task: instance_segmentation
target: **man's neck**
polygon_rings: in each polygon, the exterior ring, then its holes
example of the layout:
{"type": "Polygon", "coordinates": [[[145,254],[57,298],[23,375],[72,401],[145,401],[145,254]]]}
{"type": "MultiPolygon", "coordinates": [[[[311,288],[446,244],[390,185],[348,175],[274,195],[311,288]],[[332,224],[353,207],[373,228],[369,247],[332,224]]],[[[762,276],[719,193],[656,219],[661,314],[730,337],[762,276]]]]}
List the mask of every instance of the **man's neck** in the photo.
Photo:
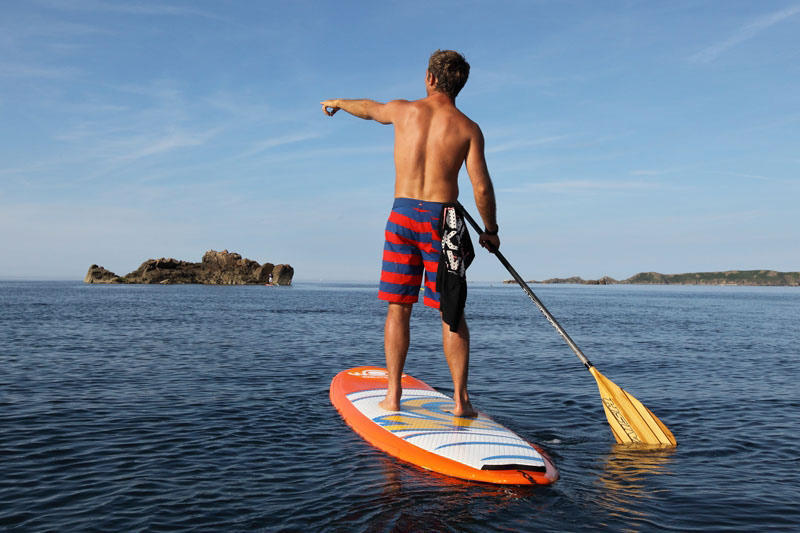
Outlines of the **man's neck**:
{"type": "Polygon", "coordinates": [[[455,101],[451,97],[444,93],[440,91],[433,90],[427,94],[427,99],[443,104],[447,104],[455,106],[455,101]]]}

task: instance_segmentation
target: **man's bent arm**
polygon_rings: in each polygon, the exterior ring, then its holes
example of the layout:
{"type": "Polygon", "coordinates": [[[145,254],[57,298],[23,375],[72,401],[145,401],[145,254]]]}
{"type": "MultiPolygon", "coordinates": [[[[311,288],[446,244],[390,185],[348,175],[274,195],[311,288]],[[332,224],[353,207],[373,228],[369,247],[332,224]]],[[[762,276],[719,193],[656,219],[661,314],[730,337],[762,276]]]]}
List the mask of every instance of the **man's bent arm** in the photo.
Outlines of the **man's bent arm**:
{"type": "Polygon", "coordinates": [[[339,108],[357,117],[368,120],[374,120],[383,124],[389,124],[394,122],[396,113],[399,106],[403,101],[396,100],[385,104],[367,99],[332,99],[322,101],[323,111],[331,117],[339,108]]]}
{"type": "Polygon", "coordinates": [[[499,229],[496,220],[496,204],[493,186],[485,160],[483,135],[476,125],[476,132],[470,143],[466,159],[466,166],[473,188],[476,205],[485,225],[485,229],[490,232],[495,232],[499,229]]]}

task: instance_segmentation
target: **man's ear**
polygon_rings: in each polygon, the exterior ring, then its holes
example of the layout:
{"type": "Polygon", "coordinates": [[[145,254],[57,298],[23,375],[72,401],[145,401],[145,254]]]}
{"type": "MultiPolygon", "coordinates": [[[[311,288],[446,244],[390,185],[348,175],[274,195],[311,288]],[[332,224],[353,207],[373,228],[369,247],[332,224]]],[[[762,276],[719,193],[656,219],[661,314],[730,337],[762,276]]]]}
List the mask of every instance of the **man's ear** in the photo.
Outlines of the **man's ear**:
{"type": "Polygon", "coordinates": [[[427,72],[426,70],[426,76],[425,80],[427,85],[428,85],[432,88],[436,88],[437,81],[434,75],[428,70],[427,72]]]}

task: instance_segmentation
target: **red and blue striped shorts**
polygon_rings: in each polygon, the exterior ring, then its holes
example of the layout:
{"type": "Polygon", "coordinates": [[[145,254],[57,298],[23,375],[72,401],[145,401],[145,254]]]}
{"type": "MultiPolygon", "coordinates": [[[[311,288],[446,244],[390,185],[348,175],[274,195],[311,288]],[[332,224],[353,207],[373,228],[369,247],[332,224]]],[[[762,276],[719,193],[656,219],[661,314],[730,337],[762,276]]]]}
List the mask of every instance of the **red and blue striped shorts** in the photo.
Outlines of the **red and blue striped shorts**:
{"type": "Polygon", "coordinates": [[[386,226],[382,268],[378,298],[389,302],[400,303],[417,303],[420,292],[420,284],[425,273],[424,296],[424,304],[439,310],[439,295],[436,291],[436,278],[441,247],[439,232],[439,220],[443,204],[438,202],[428,202],[407,198],[396,198],[386,226]]]}

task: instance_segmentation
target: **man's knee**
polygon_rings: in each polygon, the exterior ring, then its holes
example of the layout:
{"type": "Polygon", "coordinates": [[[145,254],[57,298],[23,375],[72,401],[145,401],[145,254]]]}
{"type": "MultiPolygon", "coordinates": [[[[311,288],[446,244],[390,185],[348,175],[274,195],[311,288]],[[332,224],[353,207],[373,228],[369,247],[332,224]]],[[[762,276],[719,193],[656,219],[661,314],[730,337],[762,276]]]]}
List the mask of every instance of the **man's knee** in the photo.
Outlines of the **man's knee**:
{"type": "Polygon", "coordinates": [[[413,307],[413,304],[399,303],[389,302],[387,312],[387,317],[398,319],[406,319],[410,318],[413,307]]]}
{"type": "Polygon", "coordinates": [[[467,324],[466,318],[462,315],[456,331],[452,332],[449,325],[442,318],[442,323],[443,331],[452,333],[456,334],[460,336],[469,336],[469,330],[467,324]]]}

